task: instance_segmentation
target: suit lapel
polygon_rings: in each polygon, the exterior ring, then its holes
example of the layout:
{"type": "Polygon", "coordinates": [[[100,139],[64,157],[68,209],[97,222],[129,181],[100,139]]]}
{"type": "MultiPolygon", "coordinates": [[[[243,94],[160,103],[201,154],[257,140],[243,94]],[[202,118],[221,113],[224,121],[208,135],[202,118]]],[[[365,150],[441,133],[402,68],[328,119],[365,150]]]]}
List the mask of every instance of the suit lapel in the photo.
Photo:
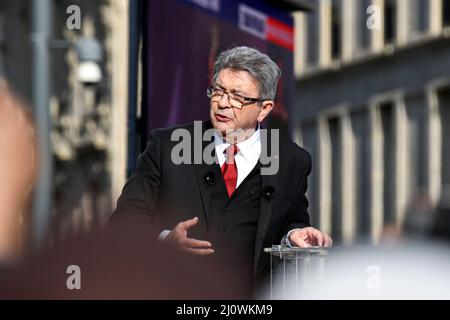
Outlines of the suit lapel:
{"type": "MultiPolygon", "coordinates": [[[[194,164],[194,168],[201,197],[203,209],[204,214],[206,223],[208,223],[209,212],[210,208],[210,200],[212,184],[217,182],[219,177],[217,171],[218,166],[216,163],[210,164],[205,163],[202,156],[202,160],[200,164],[194,164]]],[[[193,140],[193,145],[197,144],[201,144],[201,150],[202,154],[206,147],[211,143],[213,143],[213,140],[205,141],[201,138],[201,142],[193,140]]],[[[207,121],[203,123],[202,138],[205,131],[212,128],[211,121],[207,121]]],[[[200,149],[199,146],[192,148],[192,159],[194,159],[194,153],[200,149]]],[[[214,155],[215,157],[215,150],[213,150],[214,155]]]]}
{"type": "MultiPolygon", "coordinates": [[[[263,249],[264,239],[269,225],[272,212],[272,207],[273,199],[270,198],[276,194],[276,186],[278,177],[278,173],[271,175],[261,175],[261,202],[259,215],[257,225],[256,237],[255,241],[254,264],[253,268],[254,270],[254,274],[256,274],[257,268],[261,253],[263,249]]],[[[261,139],[262,153],[267,152],[264,154],[279,158],[279,154],[272,155],[269,141],[271,141],[270,136],[270,130],[267,139],[261,139]]],[[[261,165],[261,167],[266,167],[270,166],[270,164],[261,165]]]]}

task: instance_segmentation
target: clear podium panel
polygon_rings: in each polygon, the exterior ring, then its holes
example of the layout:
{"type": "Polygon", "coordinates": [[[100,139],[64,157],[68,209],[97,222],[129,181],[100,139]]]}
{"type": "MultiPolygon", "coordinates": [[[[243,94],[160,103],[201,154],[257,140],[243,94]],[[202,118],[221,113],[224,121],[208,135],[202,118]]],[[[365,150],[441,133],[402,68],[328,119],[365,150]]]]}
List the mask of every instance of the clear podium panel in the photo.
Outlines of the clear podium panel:
{"type": "Polygon", "coordinates": [[[264,253],[270,255],[270,299],[288,299],[299,295],[301,291],[315,284],[319,284],[323,281],[325,270],[325,264],[328,253],[327,249],[323,247],[314,247],[304,248],[275,245],[270,248],[265,248],[264,253]]]}

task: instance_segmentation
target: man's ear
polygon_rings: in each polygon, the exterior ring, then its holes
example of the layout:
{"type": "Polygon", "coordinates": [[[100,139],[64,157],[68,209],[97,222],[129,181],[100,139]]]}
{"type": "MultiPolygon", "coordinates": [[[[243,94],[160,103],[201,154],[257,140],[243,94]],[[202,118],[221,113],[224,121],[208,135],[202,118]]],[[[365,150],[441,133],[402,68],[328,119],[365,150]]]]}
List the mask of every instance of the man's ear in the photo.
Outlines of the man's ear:
{"type": "Polygon", "coordinates": [[[257,121],[260,123],[267,117],[274,107],[274,101],[270,100],[263,102],[260,108],[261,108],[260,112],[258,116],[257,121]]]}

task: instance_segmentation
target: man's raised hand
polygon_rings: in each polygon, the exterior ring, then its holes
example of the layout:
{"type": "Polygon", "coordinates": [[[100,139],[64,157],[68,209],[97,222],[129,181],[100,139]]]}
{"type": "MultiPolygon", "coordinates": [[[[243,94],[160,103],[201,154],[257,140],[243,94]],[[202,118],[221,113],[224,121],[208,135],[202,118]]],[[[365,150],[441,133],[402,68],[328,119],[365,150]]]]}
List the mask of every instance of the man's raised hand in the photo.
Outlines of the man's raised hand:
{"type": "Polygon", "coordinates": [[[210,242],[201,240],[193,239],[188,237],[188,230],[193,227],[198,223],[198,218],[194,217],[193,219],[188,220],[178,223],[171,231],[167,236],[166,240],[176,245],[180,250],[184,251],[189,252],[196,255],[210,255],[214,253],[214,249],[212,249],[212,245],[210,242]]]}

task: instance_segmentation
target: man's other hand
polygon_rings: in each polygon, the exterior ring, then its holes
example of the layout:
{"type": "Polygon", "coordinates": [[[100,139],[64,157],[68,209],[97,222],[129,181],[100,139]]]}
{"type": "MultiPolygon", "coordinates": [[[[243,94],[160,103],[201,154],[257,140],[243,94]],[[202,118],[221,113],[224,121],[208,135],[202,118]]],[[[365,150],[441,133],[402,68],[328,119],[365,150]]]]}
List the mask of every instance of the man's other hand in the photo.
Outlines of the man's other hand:
{"type": "Polygon", "coordinates": [[[177,247],[183,251],[189,252],[196,255],[210,255],[214,253],[211,242],[193,239],[188,237],[188,230],[193,227],[198,223],[198,219],[196,216],[195,218],[178,223],[175,228],[171,230],[166,239],[168,241],[175,244],[177,247]]]}
{"type": "Polygon", "coordinates": [[[289,236],[289,240],[291,244],[296,246],[305,248],[313,246],[328,247],[332,246],[333,241],[330,236],[312,227],[305,227],[307,228],[298,229],[291,232],[289,236]]]}

